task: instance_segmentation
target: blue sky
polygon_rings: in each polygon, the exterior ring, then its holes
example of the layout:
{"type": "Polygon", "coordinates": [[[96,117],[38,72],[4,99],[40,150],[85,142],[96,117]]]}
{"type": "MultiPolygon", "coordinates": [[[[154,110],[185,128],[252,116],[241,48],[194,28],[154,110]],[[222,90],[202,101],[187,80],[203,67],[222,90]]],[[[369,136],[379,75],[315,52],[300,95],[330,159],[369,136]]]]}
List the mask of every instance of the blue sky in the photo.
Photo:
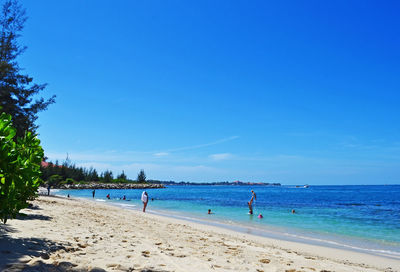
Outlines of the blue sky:
{"type": "Polygon", "coordinates": [[[400,6],[397,1],[278,1],[271,3],[263,1],[48,1],[22,1],[29,17],[20,42],[29,48],[20,58],[20,66],[39,83],[49,83],[42,96],[57,95],[57,102],[39,116],[39,136],[49,160],[64,160],[67,154],[77,165],[92,166],[101,171],[109,169],[117,174],[124,170],[130,178],[135,178],[140,169],[145,169],[148,178],[181,181],[258,181],[288,184],[379,184],[400,183],[400,49],[400,20],[398,14],[400,6]]]}

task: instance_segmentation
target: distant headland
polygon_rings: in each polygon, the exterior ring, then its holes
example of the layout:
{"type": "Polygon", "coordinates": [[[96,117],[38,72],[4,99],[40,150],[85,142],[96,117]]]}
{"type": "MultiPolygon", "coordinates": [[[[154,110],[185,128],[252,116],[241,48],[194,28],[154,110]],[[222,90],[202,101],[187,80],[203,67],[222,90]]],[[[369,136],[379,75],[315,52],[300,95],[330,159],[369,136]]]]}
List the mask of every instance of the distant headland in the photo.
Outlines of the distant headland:
{"type": "Polygon", "coordinates": [[[219,182],[188,182],[182,181],[178,182],[174,181],[163,181],[150,179],[146,179],[146,175],[143,169],[138,173],[136,180],[129,179],[124,172],[124,171],[115,178],[112,172],[108,170],[105,171],[99,175],[96,169],[80,167],[73,164],[67,159],[60,165],[57,160],[55,163],[42,161],[40,169],[42,174],[41,175],[42,180],[44,181],[43,186],[58,189],[137,189],[160,188],[165,188],[165,186],[173,186],[177,185],[184,186],[200,185],[231,186],[281,186],[280,183],[249,182],[235,181],[231,182],[227,181],[219,182]]]}
{"type": "Polygon", "coordinates": [[[53,184],[51,187],[54,189],[155,189],[166,188],[166,186],[255,186],[281,186],[281,183],[273,183],[251,182],[243,182],[239,181],[229,182],[213,182],[209,183],[205,182],[199,183],[192,182],[188,182],[180,181],[182,182],[168,181],[148,180],[144,183],[131,182],[119,183],[114,182],[112,183],[90,182],[82,183],[78,183],[68,184],[64,183],[58,184],[53,184]]]}
{"type": "Polygon", "coordinates": [[[234,186],[255,186],[253,185],[262,186],[281,186],[281,184],[279,183],[274,183],[254,182],[249,182],[235,181],[231,182],[227,181],[221,182],[187,182],[183,181],[179,182],[171,181],[165,181],[149,180],[147,181],[154,184],[173,185],[215,185],[219,186],[223,185],[225,186],[229,185],[234,186]]]}

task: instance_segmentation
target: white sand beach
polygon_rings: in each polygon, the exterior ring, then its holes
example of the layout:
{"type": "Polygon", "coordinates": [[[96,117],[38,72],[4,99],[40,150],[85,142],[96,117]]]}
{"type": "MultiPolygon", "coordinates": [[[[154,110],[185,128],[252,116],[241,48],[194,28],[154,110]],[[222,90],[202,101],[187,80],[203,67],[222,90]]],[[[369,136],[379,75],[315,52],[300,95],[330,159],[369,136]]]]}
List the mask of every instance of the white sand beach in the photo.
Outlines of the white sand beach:
{"type": "Polygon", "coordinates": [[[259,271],[284,271],[288,272],[303,271],[400,271],[400,260],[374,256],[355,252],[265,238],[237,232],[221,228],[120,208],[88,200],[68,199],[57,197],[41,196],[33,202],[33,208],[22,210],[27,215],[10,221],[0,227],[0,271],[259,271]]]}

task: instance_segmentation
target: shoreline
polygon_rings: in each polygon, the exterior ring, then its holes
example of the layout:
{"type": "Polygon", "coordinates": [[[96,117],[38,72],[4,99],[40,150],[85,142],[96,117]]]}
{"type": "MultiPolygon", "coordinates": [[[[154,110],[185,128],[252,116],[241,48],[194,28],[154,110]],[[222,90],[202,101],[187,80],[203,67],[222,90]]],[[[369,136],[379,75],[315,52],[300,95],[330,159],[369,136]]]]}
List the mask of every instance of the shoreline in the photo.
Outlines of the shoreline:
{"type": "MultiPolygon", "coordinates": [[[[254,226],[231,224],[219,221],[215,221],[185,216],[186,215],[179,215],[163,214],[161,209],[156,211],[149,211],[148,213],[163,217],[192,222],[197,224],[210,226],[229,230],[235,232],[242,233],[264,238],[282,241],[298,243],[329,248],[349,251],[357,253],[361,253],[379,257],[389,258],[400,262],[400,253],[398,252],[382,249],[372,248],[373,242],[369,242],[371,247],[371,248],[365,248],[351,243],[355,241],[346,242],[342,240],[336,242],[332,234],[322,236],[320,233],[319,236],[313,236],[309,233],[300,233],[304,230],[298,230],[290,229],[279,226],[269,226],[268,229],[260,228],[258,226],[254,226]]],[[[354,237],[346,238],[351,240],[355,239],[354,237]]],[[[130,209],[123,206],[120,207],[124,209],[130,209]]]]}
{"type": "MultiPolygon", "coordinates": [[[[195,214],[188,212],[166,209],[158,207],[153,207],[149,206],[148,213],[154,214],[162,217],[173,218],[200,224],[214,226],[242,233],[248,233],[257,236],[286,241],[290,242],[294,242],[345,250],[368,254],[375,256],[381,256],[400,261],[400,253],[398,248],[393,248],[388,245],[380,244],[379,241],[369,240],[368,237],[347,236],[333,233],[324,233],[317,230],[310,231],[299,228],[267,224],[256,224],[247,222],[233,221],[227,217],[212,216],[201,214],[195,214]]],[[[141,205],[140,201],[132,202],[120,202],[117,200],[104,200],[100,198],[93,199],[90,197],[77,196],[76,198],[86,201],[92,201],[99,202],[124,209],[133,210],[141,210],[141,205]]],[[[66,195],[54,193],[59,196],[65,197],[66,195]]]]}
{"type": "Polygon", "coordinates": [[[33,204],[35,208],[23,210],[29,219],[20,219],[10,220],[0,231],[0,263],[17,263],[21,267],[50,267],[69,266],[71,272],[74,267],[88,271],[96,267],[105,271],[131,271],[128,269],[152,269],[156,271],[209,271],[311,271],[400,271],[400,261],[364,253],[262,237],[213,226],[188,221],[114,206],[100,202],[82,199],[40,196],[33,204]],[[23,241],[27,245],[32,239],[40,240],[37,251],[31,252],[20,245],[15,252],[9,248],[16,241],[23,241]]]}

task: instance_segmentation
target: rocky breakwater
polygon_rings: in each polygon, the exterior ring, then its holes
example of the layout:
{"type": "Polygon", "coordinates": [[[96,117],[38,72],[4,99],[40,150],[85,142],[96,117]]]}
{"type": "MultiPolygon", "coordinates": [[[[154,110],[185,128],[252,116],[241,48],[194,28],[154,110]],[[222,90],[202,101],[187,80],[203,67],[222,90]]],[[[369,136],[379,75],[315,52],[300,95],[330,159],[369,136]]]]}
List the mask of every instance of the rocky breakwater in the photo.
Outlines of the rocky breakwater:
{"type": "Polygon", "coordinates": [[[166,188],[163,184],[139,183],[88,183],[86,184],[66,184],[58,186],[57,185],[57,189],[150,189],[166,188]]]}

